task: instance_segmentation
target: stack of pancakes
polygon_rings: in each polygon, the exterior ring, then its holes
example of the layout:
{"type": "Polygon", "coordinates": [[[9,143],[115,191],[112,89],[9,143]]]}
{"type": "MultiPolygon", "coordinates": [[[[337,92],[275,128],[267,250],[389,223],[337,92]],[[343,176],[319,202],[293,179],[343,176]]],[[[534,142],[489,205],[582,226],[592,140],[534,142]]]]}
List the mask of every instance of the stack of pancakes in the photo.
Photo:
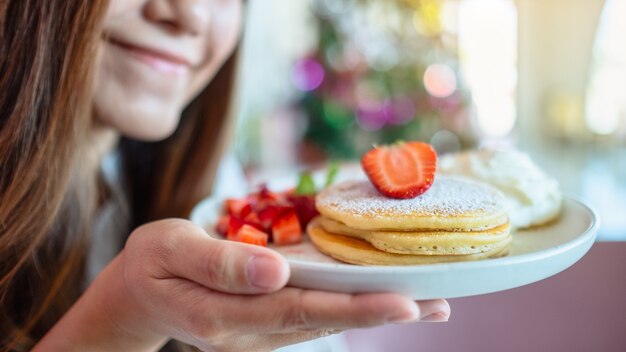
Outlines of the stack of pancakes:
{"type": "Polygon", "coordinates": [[[394,199],[383,196],[367,180],[343,182],[327,188],[317,196],[316,205],[321,214],[308,225],[307,232],[312,242],[320,251],[340,261],[363,265],[406,265],[475,260],[506,255],[511,241],[510,227],[503,203],[503,196],[498,190],[488,185],[459,177],[438,176],[429,190],[414,199],[394,199]]]}

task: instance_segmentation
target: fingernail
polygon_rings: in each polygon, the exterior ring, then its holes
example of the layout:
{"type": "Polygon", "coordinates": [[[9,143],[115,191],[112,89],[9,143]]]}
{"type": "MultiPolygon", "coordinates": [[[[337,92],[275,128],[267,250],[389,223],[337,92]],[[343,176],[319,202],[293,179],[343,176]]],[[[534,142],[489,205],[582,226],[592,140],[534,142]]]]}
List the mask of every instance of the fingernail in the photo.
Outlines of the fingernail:
{"type": "Polygon", "coordinates": [[[277,275],[277,263],[274,259],[262,256],[258,257],[255,256],[250,259],[247,265],[246,271],[248,282],[253,286],[265,290],[273,289],[277,286],[279,277],[277,275]]]}
{"type": "Polygon", "coordinates": [[[428,301],[420,301],[419,305],[421,312],[421,316],[420,321],[429,322],[443,322],[448,321],[450,314],[450,307],[448,303],[442,300],[430,300],[428,301]]]}
{"type": "Polygon", "coordinates": [[[425,322],[447,322],[448,318],[444,312],[437,312],[426,316],[420,319],[420,321],[425,322]]]}
{"type": "Polygon", "coordinates": [[[389,323],[403,324],[415,322],[419,320],[419,311],[416,305],[412,305],[408,310],[404,310],[392,315],[385,320],[389,323]]]}

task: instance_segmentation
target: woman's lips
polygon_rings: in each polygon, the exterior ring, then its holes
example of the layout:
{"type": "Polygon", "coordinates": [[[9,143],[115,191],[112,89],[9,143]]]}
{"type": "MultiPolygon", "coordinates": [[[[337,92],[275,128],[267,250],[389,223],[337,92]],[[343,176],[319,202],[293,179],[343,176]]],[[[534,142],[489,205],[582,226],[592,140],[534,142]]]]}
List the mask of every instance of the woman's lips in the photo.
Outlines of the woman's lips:
{"type": "Polygon", "coordinates": [[[181,56],[157,49],[142,47],[113,39],[109,39],[110,43],[128,52],[128,53],[139,61],[149,66],[158,71],[169,75],[178,76],[182,76],[187,73],[191,65],[190,61],[181,56]]]}

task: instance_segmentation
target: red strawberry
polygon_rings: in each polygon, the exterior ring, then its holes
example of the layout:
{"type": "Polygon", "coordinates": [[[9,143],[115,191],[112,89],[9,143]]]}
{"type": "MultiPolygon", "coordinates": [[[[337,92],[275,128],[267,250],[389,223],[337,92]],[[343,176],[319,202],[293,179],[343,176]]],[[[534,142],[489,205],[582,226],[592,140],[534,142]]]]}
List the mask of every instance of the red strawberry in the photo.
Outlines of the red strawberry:
{"type": "Polygon", "coordinates": [[[259,218],[258,214],[254,213],[255,212],[251,212],[243,219],[245,224],[252,226],[260,230],[264,230],[264,228],[259,218]]]}
{"type": "Polygon", "coordinates": [[[300,195],[292,194],[287,196],[290,203],[294,205],[297,214],[301,224],[302,228],[306,228],[306,227],[311,220],[319,214],[316,208],[315,203],[315,195],[300,195]]]}
{"type": "Polygon", "coordinates": [[[264,232],[253,227],[249,225],[243,225],[237,233],[236,238],[237,241],[250,244],[263,246],[267,246],[268,239],[268,235],[264,232]]]}
{"type": "Polygon", "coordinates": [[[244,198],[241,199],[237,198],[230,198],[225,201],[226,210],[229,215],[241,218],[243,218],[247,215],[252,211],[252,206],[250,201],[244,198]]]}
{"type": "Polygon", "coordinates": [[[227,232],[226,237],[229,240],[237,240],[237,234],[240,229],[245,225],[245,222],[242,220],[231,215],[230,219],[227,232]]]}
{"type": "Polygon", "coordinates": [[[427,191],[433,183],[435,175],[437,156],[431,145],[420,142],[401,142],[388,146],[377,146],[364,155],[361,161],[363,169],[372,183],[380,192],[389,197],[396,198],[413,198],[427,191]]]}
{"type": "Polygon", "coordinates": [[[275,244],[278,245],[293,244],[301,242],[302,238],[302,229],[299,220],[295,211],[290,211],[275,219],[274,223],[272,225],[272,237],[275,244]]]}
{"type": "Polygon", "coordinates": [[[294,210],[293,206],[284,204],[267,204],[263,209],[259,210],[258,215],[261,224],[267,231],[271,230],[272,225],[277,218],[283,214],[294,210]]]}
{"type": "Polygon", "coordinates": [[[215,227],[215,231],[220,235],[225,237],[228,231],[229,226],[230,222],[230,215],[223,215],[219,218],[218,222],[215,227]]]}
{"type": "Polygon", "coordinates": [[[257,196],[259,200],[272,201],[278,201],[280,197],[279,198],[279,194],[270,191],[266,184],[262,184],[258,192],[258,196],[257,196]]]}

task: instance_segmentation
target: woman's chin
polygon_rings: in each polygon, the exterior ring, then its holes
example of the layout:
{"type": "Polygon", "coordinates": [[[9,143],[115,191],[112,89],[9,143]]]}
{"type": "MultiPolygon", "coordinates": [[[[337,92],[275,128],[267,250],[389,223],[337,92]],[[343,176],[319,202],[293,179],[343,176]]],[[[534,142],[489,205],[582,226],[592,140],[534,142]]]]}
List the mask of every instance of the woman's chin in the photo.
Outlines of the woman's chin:
{"type": "Polygon", "coordinates": [[[138,132],[126,133],[122,132],[122,135],[128,138],[141,141],[150,142],[157,142],[165,139],[172,135],[175,130],[176,129],[172,129],[167,131],[161,132],[148,131],[146,132],[138,132]]]}
{"type": "Polygon", "coordinates": [[[144,128],[133,128],[126,131],[122,130],[121,132],[125,137],[137,140],[149,142],[155,142],[166,139],[172,135],[175,131],[178,125],[178,120],[177,118],[176,123],[166,124],[165,123],[151,126],[147,126],[144,128]]]}
{"type": "Polygon", "coordinates": [[[166,139],[174,133],[180,120],[180,114],[172,114],[175,116],[167,116],[168,114],[164,113],[158,116],[151,116],[131,117],[124,119],[112,119],[104,122],[108,125],[116,130],[123,136],[132,139],[149,142],[154,142],[166,139]]]}

